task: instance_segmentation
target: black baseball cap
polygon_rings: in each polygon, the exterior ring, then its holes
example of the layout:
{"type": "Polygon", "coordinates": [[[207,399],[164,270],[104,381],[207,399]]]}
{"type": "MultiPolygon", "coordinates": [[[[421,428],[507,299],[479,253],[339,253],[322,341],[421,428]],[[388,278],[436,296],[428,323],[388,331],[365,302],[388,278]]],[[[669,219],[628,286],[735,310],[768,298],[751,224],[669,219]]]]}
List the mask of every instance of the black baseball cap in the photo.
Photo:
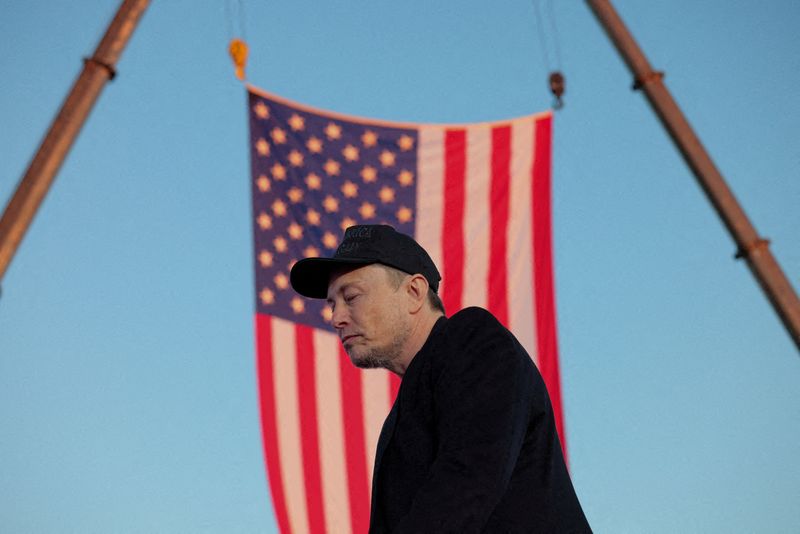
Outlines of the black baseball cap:
{"type": "Polygon", "coordinates": [[[357,225],[346,228],[342,241],[332,258],[304,258],[295,263],[291,270],[290,279],[292,287],[301,295],[312,298],[326,298],[329,280],[332,272],[343,267],[357,267],[378,263],[395,268],[410,274],[420,274],[424,276],[434,292],[438,291],[441,276],[427,252],[412,238],[397,231],[389,225],[357,225]]]}

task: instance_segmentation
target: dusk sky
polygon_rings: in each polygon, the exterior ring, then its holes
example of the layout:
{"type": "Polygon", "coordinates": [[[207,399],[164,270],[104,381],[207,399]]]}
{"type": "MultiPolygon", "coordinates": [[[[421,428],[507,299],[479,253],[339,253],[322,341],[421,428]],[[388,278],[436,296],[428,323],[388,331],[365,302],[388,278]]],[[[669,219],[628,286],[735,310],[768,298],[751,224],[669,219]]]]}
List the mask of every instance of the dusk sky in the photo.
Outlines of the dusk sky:
{"type": "MultiPolygon", "coordinates": [[[[0,531],[18,533],[81,532],[277,532],[262,454],[255,369],[253,256],[246,95],[226,53],[231,31],[243,27],[250,50],[247,81],[272,93],[322,109],[384,120],[453,123],[506,119],[549,109],[548,70],[557,67],[566,75],[565,107],[554,114],[553,186],[555,283],[564,414],[572,478],[587,517],[597,533],[754,532],[797,533],[800,525],[800,354],[746,266],[734,257],[735,245],[657,119],[584,1],[438,2],[286,2],[155,0],[149,7],[91,115],[2,281],[0,331],[0,531]]],[[[613,3],[668,86],[796,290],[800,285],[800,3],[790,0],[764,2],[619,0],[613,3]]],[[[114,0],[0,3],[0,204],[7,202],[68,90],[120,4],[114,0]]]]}

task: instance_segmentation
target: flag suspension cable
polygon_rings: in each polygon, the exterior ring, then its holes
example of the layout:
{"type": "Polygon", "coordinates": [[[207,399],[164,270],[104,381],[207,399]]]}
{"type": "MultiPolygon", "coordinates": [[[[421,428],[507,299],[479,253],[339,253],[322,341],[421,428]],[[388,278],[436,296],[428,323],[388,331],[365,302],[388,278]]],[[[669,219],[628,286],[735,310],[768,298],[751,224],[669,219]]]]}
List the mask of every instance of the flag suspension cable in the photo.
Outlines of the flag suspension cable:
{"type": "Polygon", "coordinates": [[[800,351],[800,300],[768,247],[769,241],[759,236],[719,171],[663,82],[663,73],[653,70],[644,54],[611,4],[609,0],[586,0],[590,7],[634,76],[633,90],[643,90],[649,102],[679,150],[737,245],[736,258],[745,259],[751,271],[776,311],[796,346],[800,351]]]}
{"type": "Polygon", "coordinates": [[[228,51],[235,68],[235,76],[241,81],[245,81],[246,77],[245,71],[249,49],[246,42],[244,5],[242,0],[226,0],[225,5],[225,16],[227,25],[229,40],[228,51]]]}
{"type": "Polygon", "coordinates": [[[561,109],[564,105],[562,97],[565,92],[565,78],[561,71],[561,59],[559,38],[551,0],[533,0],[536,21],[537,33],[539,37],[540,47],[544,64],[549,74],[548,82],[550,90],[554,97],[553,104],[553,108],[557,110],[561,109]],[[545,11],[549,22],[550,32],[555,63],[555,68],[551,67],[550,56],[550,47],[548,43],[542,11],[545,11]],[[546,7],[540,10],[540,2],[546,2],[546,7]]]}
{"type": "Polygon", "coordinates": [[[116,76],[116,64],[150,0],[123,0],[119,8],[92,56],[85,59],[83,69],[72,87],[0,218],[0,280],[4,274],[65,158],[105,84],[116,76]]]}

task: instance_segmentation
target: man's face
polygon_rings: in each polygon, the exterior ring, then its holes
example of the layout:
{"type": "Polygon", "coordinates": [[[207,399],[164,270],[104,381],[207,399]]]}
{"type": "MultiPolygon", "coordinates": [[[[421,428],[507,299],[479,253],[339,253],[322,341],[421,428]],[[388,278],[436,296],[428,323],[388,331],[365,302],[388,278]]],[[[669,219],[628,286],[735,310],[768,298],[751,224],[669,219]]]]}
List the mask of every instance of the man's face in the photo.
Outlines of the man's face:
{"type": "Polygon", "coordinates": [[[377,265],[369,265],[332,274],[328,287],[327,302],[332,308],[332,323],[338,332],[344,348],[355,366],[365,368],[392,368],[392,364],[400,355],[409,335],[410,321],[406,312],[407,300],[402,283],[399,287],[384,267],[377,265]]]}

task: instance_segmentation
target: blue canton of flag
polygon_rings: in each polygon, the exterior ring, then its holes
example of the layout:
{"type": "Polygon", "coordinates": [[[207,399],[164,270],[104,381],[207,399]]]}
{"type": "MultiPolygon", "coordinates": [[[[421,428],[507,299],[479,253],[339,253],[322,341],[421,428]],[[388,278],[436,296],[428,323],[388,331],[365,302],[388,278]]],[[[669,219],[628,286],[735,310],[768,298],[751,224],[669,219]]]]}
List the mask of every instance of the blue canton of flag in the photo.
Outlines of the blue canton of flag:
{"type": "Polygon", "coordinates": [[[417,156],[417,130],[381,126],[371,122],[361,123],[332,114],[321,114],[250,92],[249,96],[254,229],[256,253],[256,312],[331,331],[329,310],[324,302],[300,298],[289,286],[289,272],[294,262],[305,257],[333,255],[345,228],[357,224],[389,224],[407,235],[414,235],[417,156]]]}

